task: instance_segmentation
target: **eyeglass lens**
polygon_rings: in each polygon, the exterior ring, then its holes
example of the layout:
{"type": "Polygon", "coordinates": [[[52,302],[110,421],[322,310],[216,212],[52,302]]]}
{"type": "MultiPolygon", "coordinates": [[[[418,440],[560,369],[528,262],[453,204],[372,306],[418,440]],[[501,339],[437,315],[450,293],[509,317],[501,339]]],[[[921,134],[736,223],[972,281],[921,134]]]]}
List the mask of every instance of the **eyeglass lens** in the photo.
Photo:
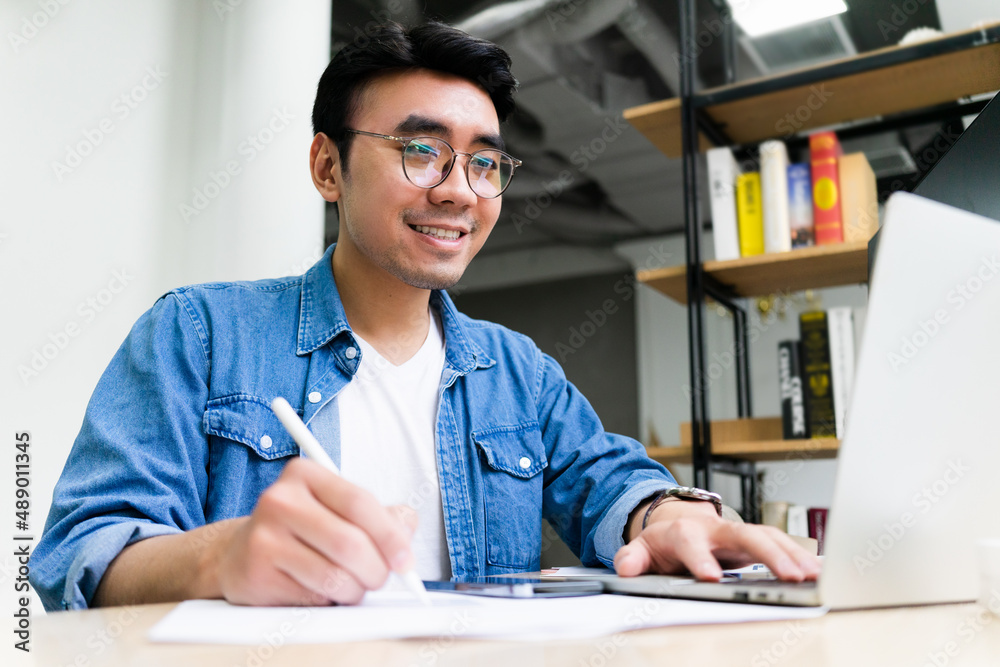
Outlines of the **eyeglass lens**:
{"type": "MultiPolygon", "coordinates": [[[[419,187],[430,188],[440,184],[446,177],[455,155],[450,146],[442,140],[431,137],[419,137],[410,140],[405,146],[403,152],[403,161],[405,174],[410,181],[419,187]]],[[[500,150],[484,149],[471,154],[467,163],[466,172],[471,189],[479,196],[485,198],[494,198],[501,194],[509,182],[514,169],[514,162],[500,150]]]]}

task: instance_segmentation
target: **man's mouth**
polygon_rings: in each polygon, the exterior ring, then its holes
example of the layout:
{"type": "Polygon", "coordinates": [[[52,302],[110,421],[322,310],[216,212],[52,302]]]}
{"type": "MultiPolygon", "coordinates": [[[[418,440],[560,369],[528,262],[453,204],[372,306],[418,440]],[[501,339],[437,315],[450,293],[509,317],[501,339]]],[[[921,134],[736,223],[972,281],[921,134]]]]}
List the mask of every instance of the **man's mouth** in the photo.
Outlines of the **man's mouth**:
{"type": "Polygon", "coordinates": [[[416,231],[435,238],[445,240],[456,240],[464,234],[459,231],[420,225],[408,225],[416,231]]]}

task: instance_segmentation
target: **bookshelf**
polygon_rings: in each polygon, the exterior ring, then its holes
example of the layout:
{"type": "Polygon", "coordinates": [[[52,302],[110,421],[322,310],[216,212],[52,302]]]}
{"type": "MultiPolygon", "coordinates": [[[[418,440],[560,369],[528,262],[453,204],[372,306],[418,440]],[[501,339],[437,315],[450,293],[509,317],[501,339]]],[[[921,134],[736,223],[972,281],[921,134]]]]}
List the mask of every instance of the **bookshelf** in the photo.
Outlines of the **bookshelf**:
{"type": "MultiPolygon", "coordinates": [[[[808,107],[810,117],[788,126],[798,132],[836,124],[906,112],[952,102],[961,98],[994,91],[1000,88],[1000,27],[999,23],[983,29],[967,31],[907,47],[889,47],[858,56],[792,72],[707,90],[695,96],[695,101],[716,126],[735,144],[757,143],[781,134],[780,120],[813,98],[815,109],[808,107]],[[814,95],[814,87],[820,87],[821,95],[814,95]]],[[[669,158],[682,158],[681,125],[681,99],[674,98],[625,110],[623,117],[669,158]]],[[[698,145],[703,152],[713,144],[702,135],[698,145]]]]}
{"type": "Polygon", "coordinates": [[[695,486],[709,486],[709,470],[739,474],[742,479],[744,519],[757,520],[755,462],[807,458],[834,458],[840,445],[836,439],[782,441],[779,420],[751,420],[745,309],[735,301],[739,298],[866,282],[867,278],[867,243],[822,246],[728,261],[702,261],[697,164],[698,154],[713,145],[737,145],[793,136],[815,128],[849,124],[852,130],[899,127],[973,113],[979,108],[962,98],[1000,90],[1000,23],[902,47],[891,47],[813,67],[701,91],[693,91],[693,73],[697,67],[694,39],[697,23],[694,0],[680,0],[680,97],[626,109],[623,117],[668,157],[684,159],[686,264],[637,273],[637,279],[688,308],[691,403],[691,423],[699,425],[692,439],[690,426],[678,447],[649,447],[649,456],[662,462],[692,462],[695,486]],[[708,416],[708,385],[697,380],[706,374],[703,304],[710,297],[733,312],[740,420],[712,422],[708,416]],[[732,428],[755,431],[752,436],[731,435],[732,428]]]}
{"type": "MultiPolygon", "coordinates": [[[[821,438],[798,440],[783,440],[781,418],[769,417],[717,421],[713,423],[713,452],[715,456],[736,458],[751,461],[796,461],[835,458],[839,449],[839,440],[832,438],[821,438]]],[[[651,447],[647,449],[649,456],[663,463],[687,463],[691,457],[690,423],[684,423],[680,430],[681,445],[671,447],[651,447]]]]}
{"type": "MultiPolygon", "coordinates": [[[[731,457],[754,462],[771,461],[789,461],[831,459],[836,457],[839,450],[840,441],[832,438],[804,440],[801,445],[795,445],[793,441],[777,440],[740,443],[713,443],[713,455],[723,457],[731,457]]],[[[649,447],[646,452],[653,459],[665,465],[680,463],[691,463],[692,449],[690,445],[667,447],[649,447]]]]}
{"type": "MultiPolygon", "coordinates": [[[[780,292],[795,292],[800,290],[867,282],[867,242],[819,246],[797,249],[784,253],[766,254],[726,261],[708,261],[703,264],[703,271],[738,297],[760,296],[780,292]]],[[[683,265],[637,272],[637,279],[682,304],[687,304],[687,267],[683,265]]]]}

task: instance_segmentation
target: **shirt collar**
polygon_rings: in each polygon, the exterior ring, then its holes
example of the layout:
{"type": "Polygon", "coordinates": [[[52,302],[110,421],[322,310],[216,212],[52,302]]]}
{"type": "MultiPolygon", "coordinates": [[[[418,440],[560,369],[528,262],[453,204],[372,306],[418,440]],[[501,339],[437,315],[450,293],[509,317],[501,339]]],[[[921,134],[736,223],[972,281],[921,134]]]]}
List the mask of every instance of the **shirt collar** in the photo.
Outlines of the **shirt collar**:
{"type": "MultiPolygon", "coordinates": [[[[343,332],[351,332],[334,278],[332,268],[332,257],[336,244],[332,244],[320,260],[303,275],[300,302],[300,312],[296,353],[301,356],[312,353],[343,332]]],[[[496,363],[469,337],[469,328],[463,321],[448,294],[441,290],[433,290],[430,302],[440,315],[446,343],[446,361],[460,373],[467,373],[477,368],[488,368],[496,363]]]]}
{"type": "Polygon", "coordinates": [[[320,260],[309,269],[302,277],[302,288],[300,296],[300,312],[296,353],[301,356],[311,353],[327,343],[341,332],[350,330],[332,271],[332,256],[336,244],[332,244],[320,260]]]}

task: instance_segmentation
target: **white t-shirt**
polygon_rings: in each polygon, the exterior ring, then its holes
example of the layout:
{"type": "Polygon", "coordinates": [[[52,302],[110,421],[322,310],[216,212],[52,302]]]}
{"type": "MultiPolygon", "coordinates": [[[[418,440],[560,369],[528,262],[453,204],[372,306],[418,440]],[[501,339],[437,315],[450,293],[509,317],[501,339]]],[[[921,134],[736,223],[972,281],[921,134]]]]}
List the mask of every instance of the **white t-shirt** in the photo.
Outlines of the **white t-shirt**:
{"type": "Polygon", "coordinates": [[[436,426],[439,403],[439,388],[445,356],[444,336],[438,315],[431,309],[429,331],[423,344],[413,357],[397,367],[383,357],[368,343],[355,334],[361,353],[361,363],[353,379],[338,395],[341,443],[341,473],[349,481],[373,493],[382,505],[408,505],[418,512],[419,521],[412,545],[418,575],[424,580],[442,580],[451,578],[451,568],[444,527],[436,453],[436,426]]]}

